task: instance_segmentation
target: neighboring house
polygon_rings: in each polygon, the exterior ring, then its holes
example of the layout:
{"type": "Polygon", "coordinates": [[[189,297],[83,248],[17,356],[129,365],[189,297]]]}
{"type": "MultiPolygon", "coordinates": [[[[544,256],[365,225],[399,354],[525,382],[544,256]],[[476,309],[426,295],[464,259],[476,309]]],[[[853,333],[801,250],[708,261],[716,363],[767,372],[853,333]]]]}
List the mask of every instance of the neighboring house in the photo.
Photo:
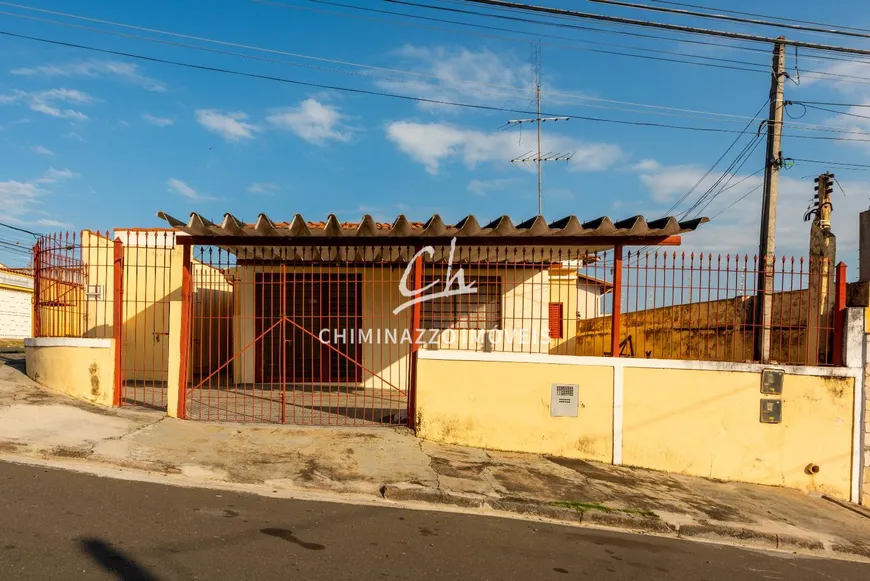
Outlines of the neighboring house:
{"type": "Polygon", "coordinates": [[[32,316],[33,276],[29,269],[9,269],[0,262],[0,339],[20,339],[32,337],[32,316]]]}

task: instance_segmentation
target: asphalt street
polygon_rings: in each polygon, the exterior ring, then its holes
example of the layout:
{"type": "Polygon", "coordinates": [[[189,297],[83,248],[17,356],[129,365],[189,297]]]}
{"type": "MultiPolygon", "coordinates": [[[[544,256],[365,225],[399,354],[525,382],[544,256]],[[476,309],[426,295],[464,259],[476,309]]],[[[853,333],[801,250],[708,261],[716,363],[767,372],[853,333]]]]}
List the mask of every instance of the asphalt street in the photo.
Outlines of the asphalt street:
{"type": "Polygon", "coordinates": [[[0,463],[0,576],[1,580],[88,579],[139,581],[203,579],[252,580],[454,580],[677,579],[713,581],[763,579],[864,581],[870,577],[870,565],[643,536],[483,516],[279,499],[214,490],[184,488],[111,479],[46,468],[0,463]]]}

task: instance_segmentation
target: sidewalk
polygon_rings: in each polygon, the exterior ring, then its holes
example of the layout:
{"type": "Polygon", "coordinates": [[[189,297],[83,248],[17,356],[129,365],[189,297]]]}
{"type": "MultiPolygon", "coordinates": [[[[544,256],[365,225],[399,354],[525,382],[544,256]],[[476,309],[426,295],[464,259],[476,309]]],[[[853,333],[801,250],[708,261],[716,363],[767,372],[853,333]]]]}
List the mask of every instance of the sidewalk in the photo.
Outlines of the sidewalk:
{"type": "Polygon", "coordinates": [[[111,475],[112,471],[159,477],[182,484],[242,488],[254,493],[323,498],[413,507],[432,506],[496,515],[505,513],[661,535],[828,556],[870,560],[870,510],[851,509],[823,498],[788,489],[724,482],[582,461],[441,445],[418,440],[407,430],[216,424],[174,420],[157,413],[96,408],[37,386],[23,374],[23,355],[0,353],[0,460],[44,462],[111,475]]]}

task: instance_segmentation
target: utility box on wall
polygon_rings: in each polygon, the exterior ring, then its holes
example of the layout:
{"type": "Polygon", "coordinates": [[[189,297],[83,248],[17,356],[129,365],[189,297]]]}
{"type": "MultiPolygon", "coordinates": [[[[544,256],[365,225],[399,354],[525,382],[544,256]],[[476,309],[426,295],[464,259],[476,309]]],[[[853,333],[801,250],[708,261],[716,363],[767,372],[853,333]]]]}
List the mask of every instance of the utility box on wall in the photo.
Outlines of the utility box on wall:
{"type": "Polygon", "coordinates": [[[551,417],[577,417],[579,406],[579,385],[575,384],[552,384],[551,389],[551,396],[550,413],[551,417]]]}

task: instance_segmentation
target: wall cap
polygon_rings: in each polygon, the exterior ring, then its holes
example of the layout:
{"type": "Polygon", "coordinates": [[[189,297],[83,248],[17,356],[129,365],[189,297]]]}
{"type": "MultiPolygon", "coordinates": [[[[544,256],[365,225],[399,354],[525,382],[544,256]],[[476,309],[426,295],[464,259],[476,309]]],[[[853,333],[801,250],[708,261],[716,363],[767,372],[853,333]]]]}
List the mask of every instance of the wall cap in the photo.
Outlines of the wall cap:
{"type": "Polygon", "coordinates": [[[96,348],[111,348],[113,344],[113,339],[89,338],[82,338],[42,337],[40,338],[26,338],[24,341],[25,347],[73,347],[96,348]]]}
{"type": "Polygon", "coordinates": [[[863,377],[864,370],[859,368],[807,366],[772,364],[655,359],[622,358],[540,354],[520,353],[495,353],[455,350],[431,350],[421,349],[417,351],[419,359],[494,362],[513,362],[630,368],[701,370],[759,373],[766,369],[781,369],[787,374],[826,377],[863,377]]]}

